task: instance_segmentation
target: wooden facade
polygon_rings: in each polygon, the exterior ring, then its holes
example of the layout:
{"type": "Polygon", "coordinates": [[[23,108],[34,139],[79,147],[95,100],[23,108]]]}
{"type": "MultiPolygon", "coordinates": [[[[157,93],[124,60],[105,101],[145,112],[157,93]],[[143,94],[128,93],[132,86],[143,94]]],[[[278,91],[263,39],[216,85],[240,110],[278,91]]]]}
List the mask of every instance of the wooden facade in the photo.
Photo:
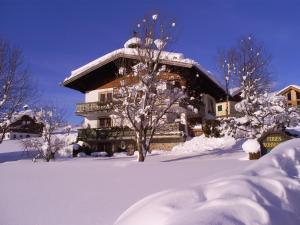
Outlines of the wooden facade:
{"type": "Polygon", "coordinates": [[[298,107],[300,107],[300,86],[296,85],[289,85],[277,93],[277,95],[281,95],[286,97],[289,106],[298,107]]]}

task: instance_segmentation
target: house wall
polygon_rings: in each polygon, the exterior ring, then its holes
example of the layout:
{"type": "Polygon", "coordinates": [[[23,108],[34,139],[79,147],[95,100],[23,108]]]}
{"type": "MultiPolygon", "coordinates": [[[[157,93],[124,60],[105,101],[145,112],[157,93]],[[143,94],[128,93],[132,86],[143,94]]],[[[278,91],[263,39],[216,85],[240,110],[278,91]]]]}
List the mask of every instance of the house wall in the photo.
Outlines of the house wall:
{"type": "MultiPolygon", "coordinates": [[[[220,102],[216,103],[216,116],[219,117],[226,116],[226,102],[220,102]],[[220,111],[218,111],[218,106],[222,105],[220,106],[222,106],[222,110],[220,111]]],[[[228,115],[231,116],[237,115],[237,111],[235,110],[235,106],[236,102],[233,101],[229,101],[228,104],[229,104],[228,107],[228,115]]]]}
{"type": "Polygon", "coordinates": [[[206,94],[203,96],[203,100],[205,105],[205,115],[206,119],[212,119],[213,116],[214,118],[216,114],[215,112],[216,102],[214,98],[208,94],[206,94]]]}
{"type": "Polygon", "coordinates": [[[297,106],[300,105],[300,99],[297,99],[297,91],[293,89],[289,90],[285,95],[287,99],[288,97],[288,93],[291,93],[291,100],[288,101],[289,105],[293,106],[297,106]]]}
{"type": "Polygon", "coordinates": [[[99,95],[100,93],[113,91],[113,88],[104,88],[102,89],[98,89],[90,91],[85,93],[85,100],[86,104],[88,102],[95,102],[99,101],[99,95]]]}
{"type": "Polygon", "coordinates": [[[86,127],[90,126],[90,128],[98,128],[98,120],[94,119],[90,119],[86,117],[84,119],[84,127],[86,127]]]}
{"type": "MultiPolygon", "coordinates": [[[[226,102],[218,102],[220,103],[216,103],[216,116],[219,117],[226,116],[226,102]],[[222,106],[222,110],[220,112],[218,109],[219,106],[222,106]]],[[[230,107],[227,108],[229,108],[228,110],[228,114],[230,114],[230,107]]],[[[230,105],[230,101],[228,104],[230,105]]]]}
{"type": "Polygon", "coordinates": [[[21,139],[25,138],[38,137],[41,135],[33,133],[29,133],[13,132],[8,132],[7,134],[6,132],[5,139],[8,140],[21,139]]]}

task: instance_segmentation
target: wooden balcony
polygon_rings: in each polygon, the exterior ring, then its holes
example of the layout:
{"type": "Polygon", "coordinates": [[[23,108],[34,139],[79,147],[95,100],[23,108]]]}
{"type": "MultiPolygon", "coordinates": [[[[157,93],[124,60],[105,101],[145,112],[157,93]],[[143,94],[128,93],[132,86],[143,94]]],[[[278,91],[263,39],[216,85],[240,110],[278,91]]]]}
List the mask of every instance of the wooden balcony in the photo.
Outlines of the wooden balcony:
{"type": "MultiPolygon", "coordinates": [[[[94,128],[78,129],[78,135],[77,139],[80,141],[97,141],[120,140],[128,140],[133,139],[135,134],[133,130],[128,127],[112,127],[110,128],[94,128]]],[[[176,123],[173,124],[165,124],[162,128],[158,129],[154,137],[155,138],[180,137],[184,136],[182,131],[183,129],[180,124],[176,123]]]]}
{"type": "Polygon", "coordinates": [[[113,102],[90,102],[86,103],[80,103],[76,104],[76,114],[79,115],[85,115],[92,112],[111,112],[113,108],[113,102]]]}
{"type": "Polygon", "coordinates": [[[110,128],[92,128],[82,129],[78,129],[78,135],[77,139],[83,141],[99,141],[103,140],[122,139],[129,139],[134,136],[134,131],[126,127],[126,128],[117,127],[114,127],[110,128]]]}

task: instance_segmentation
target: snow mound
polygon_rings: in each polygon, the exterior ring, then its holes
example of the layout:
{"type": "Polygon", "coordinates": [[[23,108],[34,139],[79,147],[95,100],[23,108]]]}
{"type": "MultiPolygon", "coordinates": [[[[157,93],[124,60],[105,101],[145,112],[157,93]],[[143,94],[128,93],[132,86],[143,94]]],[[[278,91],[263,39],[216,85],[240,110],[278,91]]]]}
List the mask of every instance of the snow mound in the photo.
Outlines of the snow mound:
{"type": "Polygon", "coordinates": [[[258,224],[265,225],[300,224],[300,216],[299,212],[300,204],[300,183],[299,178],[300,167],[299,163],[300,157],[300,139],[294,139],[283,143],[274,148],[269,154],[256,161],[249,167],[238,175],[221,178],[213,181],[207,184],[184,189],[169,190],[149,196],[138,202],[124,212],[116,221],[114,225],[133,225],[137,224],[142,225],[176,225],[217,224],[258,224]]]}
{"type": "Polygon", "coordinates": [[[260,152],[260,146],[259,142],[255,139],[250,139],[246,141],[245,141],[242,146],[243,150],[247,153],[256,153],[260,152]]]}
{"type": "Polygon", "coordinates": [[[295,126],[297,127],[289,127],[285,130],[292,135],[297,136],[295,137],[300,137],[300,126],[295,126]]]}
{"type": "Polygon", "coordinates": [[[192,138],[192,139],[181,144],[177,145],[172,149],[172,153],[184,153],[203,152],[218,149],[228,149],[233,146],[236,142],[234,138],[229,136],[225,136],[220,138],[211,138],[213,137],[208,138],[203,135],[201,136],[192,138]]]}

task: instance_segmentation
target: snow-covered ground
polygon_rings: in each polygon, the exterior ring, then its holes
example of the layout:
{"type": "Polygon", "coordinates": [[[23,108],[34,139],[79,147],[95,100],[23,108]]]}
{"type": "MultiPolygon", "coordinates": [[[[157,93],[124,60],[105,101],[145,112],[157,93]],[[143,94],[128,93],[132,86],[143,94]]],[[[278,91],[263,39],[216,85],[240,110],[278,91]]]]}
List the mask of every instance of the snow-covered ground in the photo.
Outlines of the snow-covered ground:
{"type": "Polygon", "coordinates": [[[137,163],[135,157],[91,157],[71,159],[61,158],[51,163],[41,162],[33,163],[23,151],[17,141],[4,141],[0,146],[0,224],[11,225],[30,225],[34,224],[51,225],[65,225],[69,224],[76,225],[113,224],[124,211],[137,201],[151,194],[168,189],[192,187],[205,184],[215,179],[238,174],[254,161],[240,160],[248,155],[241,150],[241,142],[236,143],[229,139],[223,140],[214,140],[210,141],[202,137],[197,140],[204,144],[200,145],[194,140],[176,148],[174,152],[166,153],[155,151],[152,155],[148,155],[144,163],[137,163]],[[193,147],[196,143],[197,148],[193,147]],[[179,154],[181,149],[183,153],[179,154]]]}
{"type": "Polygon", "coordinates": [[[223,177],[205,184],[195,185],[192,187],[172,189],[157,193],[147,197],[135,204],[122,214],[115,224],[118,225],[130,225],[134,224],[145,225],[176,225],[221,224],[230,224],[240,225],[244,224],[279,225],[285,224],[294,225],[300,224],[300,138],[285,142],[279,145],[275,148],[270,153],[254,163],[250,166],[237,174],[223,177]]]}

